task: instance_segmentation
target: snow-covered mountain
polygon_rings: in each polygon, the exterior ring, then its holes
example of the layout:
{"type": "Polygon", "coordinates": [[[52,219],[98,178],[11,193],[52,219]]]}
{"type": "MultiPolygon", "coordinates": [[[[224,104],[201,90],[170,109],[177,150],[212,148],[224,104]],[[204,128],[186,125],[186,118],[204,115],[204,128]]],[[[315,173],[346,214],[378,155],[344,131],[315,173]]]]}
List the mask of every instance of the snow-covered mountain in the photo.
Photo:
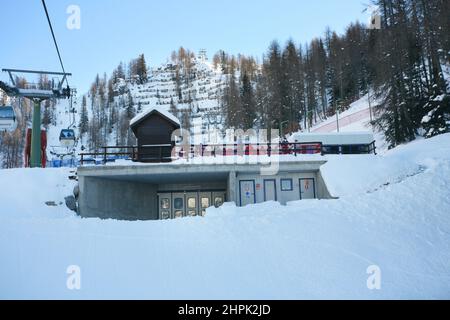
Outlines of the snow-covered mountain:
{"type": "MultiPolygon", "coordinates": [[[[107,105],[106,117],[109,124],[105,126],[100,118],[99,132],[102,136],[101,145],[108,145],[112,146],[128,144],[120,130],[127,127],[127,120],[122,126],[120,117],[125,114],[130,106],[134,115],[144,112],[149,108],[157,108],[174,113],[183,123],[188,122],[192,133],[199,135],[209,129],[221,127],[224,121],[221,106],[221,98],[227,83],[227,77],[219,68],[215,68],[204,53],[192,56],[192,64],[187,71],[171,62],[165,63],[157,67],[147,69],[148,77],[146,83],[139,83],[132,78],[118,79],[112,87],[114,91],[112,102],[107,105]],[[111,122],[111,112],[117,112],[115,123],[111,122]]],[[[48,138],[49,144],[48,159],[55,159],[69,150],[59,147],[59,134],[62,129],[70,128],[75,130],[76,136],[80,138],[74,149],[77,153],[84,149],[90,149],[96,144],[92,141],[92,135],[88,132],[81,134],[80,125],[83,111],[82,100],[86,98],[87,114],[91,127],[95,119],[100,98],[91,91],[74,97],[74,101],[66,100],[59,101],[54,116],[54,123],[48,128],[48,138]],[[75,110],[75,114],[69,113],[71,109],[75,110]]]]}
{"type": "Polygon", "coordinates": [[[204,57],[194,59],[194,64],[191,70],[193,78],[183,82],[180,87],[182,96],[181,100],[177,90],[175,65],[169,63],[157,68],[151,68],[149,76],[148,83],[140,85],[131,84],[127,83],[127,87],[132,94],[135,104],[140,104],[144,107],[162,106],[169,109],[172,102],[176,103],[179,111],[187,111],[192,105],[194,108],[194,116],[199,117],[210,111],[219,111],[219,101],[224,88],[226,85],[226,77],[219,69],[215,69],[204,57]]]}

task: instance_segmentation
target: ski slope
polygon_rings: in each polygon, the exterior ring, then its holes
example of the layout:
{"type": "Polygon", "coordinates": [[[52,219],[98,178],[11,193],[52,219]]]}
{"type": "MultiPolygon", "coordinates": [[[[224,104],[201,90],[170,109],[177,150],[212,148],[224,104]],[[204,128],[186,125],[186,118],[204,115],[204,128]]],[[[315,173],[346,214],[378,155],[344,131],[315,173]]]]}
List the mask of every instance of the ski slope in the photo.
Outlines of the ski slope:
{"type": "Polygon", "coordinates": [[[241,208],[229,203],[219,209],[209,209],[206,218],[188,218],[170,221],[126,222],[78,218],[61,204],[72,189],[73,183],[68,180],[66,169],[0,170],[0,180],[5,187],[0,197],[0,298],[65,299],[145,299],[425,299],[450,298],[450,133],[428,140],[421,140],[399,147],[379,156],[370,155],[330,157],[322,172],[331,192],[341,199],[321,201],[316,200],[294,202],[285,207],[273,202],[241,208]],[[81,290],[68,290],[66,269],[72,265],[79,266],[81,271],[81,290]],[[377,266],[381,271],[381,290],[369,290],[367,286],[369,266],[377,266]],[[54,201],[57,206],[46,206],[47,201],[54,201]]]}
{"type": "MultiPolygon", "coordinates": [[[[369,95],[367,94],[350,105],[349,109],[339,114],[338,117],[334,116],[315,124],[309,131],[313,133],[333,133],[338,132],[338,122],[339,124],[339,132],[347,133],[350,132],[364,132],[366,131],[373,132],[376,142],[378,152],[383,153],[387,151],[388,147],[383,133],[378,131],[375,127],[371,125],[371,111],[369,105],[369,95]]],[[[370,105],[372,108],[372,119],[376,117],[374,113],[374,107],[380,103],[371,96],[370,105]]]]}

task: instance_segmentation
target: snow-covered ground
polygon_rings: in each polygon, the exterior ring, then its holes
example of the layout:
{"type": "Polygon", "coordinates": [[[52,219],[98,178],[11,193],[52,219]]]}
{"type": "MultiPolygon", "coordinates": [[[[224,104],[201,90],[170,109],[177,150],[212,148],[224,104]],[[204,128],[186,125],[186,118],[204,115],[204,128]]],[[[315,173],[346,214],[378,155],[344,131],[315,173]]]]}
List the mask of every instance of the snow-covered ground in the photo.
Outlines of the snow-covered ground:
{"type": "Polygon", "coordinates": [[[84,298],[222,299],[351,299],[423,299],[450,298],[450,134],[427,140],[421,140],[397,148],[379,156],[372,155],[329,157],[322,171],[332,193],[341,198],[337,200],[294,202],[285,207],[273,202],[241,208],[228,204],[219,209],[209,209],[206,218],[188,218],[170,221],[125,222],[78,218],[60,203],[73,187],[66,169],[30,170],[0,170],[0,180],[4,187],[0,195],[0,298],[45,298],[77,299],[84,298]],[[68,266],[79,266],[81,273],[81,290],[69,290],[66,285],[68,266]],[[381,290],[369,290],[367,269],[375,265],[381,272],[381,290]],[[58,206],[46,206],[46,201],[53,201],[58,206]]]}

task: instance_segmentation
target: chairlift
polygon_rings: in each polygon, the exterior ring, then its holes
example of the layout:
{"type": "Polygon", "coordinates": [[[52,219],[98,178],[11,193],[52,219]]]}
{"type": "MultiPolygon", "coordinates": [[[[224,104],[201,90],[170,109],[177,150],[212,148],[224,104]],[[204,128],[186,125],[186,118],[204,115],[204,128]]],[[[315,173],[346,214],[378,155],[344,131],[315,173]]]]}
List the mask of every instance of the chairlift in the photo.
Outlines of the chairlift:
{"type": "Polygon", "coordinates": [[[14,131],[17,127],[17,121],[16,116],[14,110],[12,106],[0,106],[0,131],[10,131],[8,132],[14,131]]]}
{"type": "Polygon", "coordinates": [[[76,142],[75,131],[72,129],[63,129],[60,134],[60,138],[59,138],[61,146],[64,147],[69,148],[73,148],[76,142]]]}

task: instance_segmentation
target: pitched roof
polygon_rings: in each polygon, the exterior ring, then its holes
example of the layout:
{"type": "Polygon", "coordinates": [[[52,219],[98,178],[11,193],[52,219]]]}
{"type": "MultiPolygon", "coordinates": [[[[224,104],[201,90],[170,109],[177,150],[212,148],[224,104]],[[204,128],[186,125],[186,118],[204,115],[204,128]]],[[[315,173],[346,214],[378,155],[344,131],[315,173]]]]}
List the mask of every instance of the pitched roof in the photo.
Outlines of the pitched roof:
{"type": "Polygon", "coordinates": [[[169,112],[165,110],[158,108],[149,108],[141,113],[135,117],[130,121],[130,126],[133,126],[132,127],[136,125],[147,117],[154,113],[159,113],[169,121],[173,123],[178,126],[181,126],[181,124],[178,118],[177,118],[169,112]]]}

